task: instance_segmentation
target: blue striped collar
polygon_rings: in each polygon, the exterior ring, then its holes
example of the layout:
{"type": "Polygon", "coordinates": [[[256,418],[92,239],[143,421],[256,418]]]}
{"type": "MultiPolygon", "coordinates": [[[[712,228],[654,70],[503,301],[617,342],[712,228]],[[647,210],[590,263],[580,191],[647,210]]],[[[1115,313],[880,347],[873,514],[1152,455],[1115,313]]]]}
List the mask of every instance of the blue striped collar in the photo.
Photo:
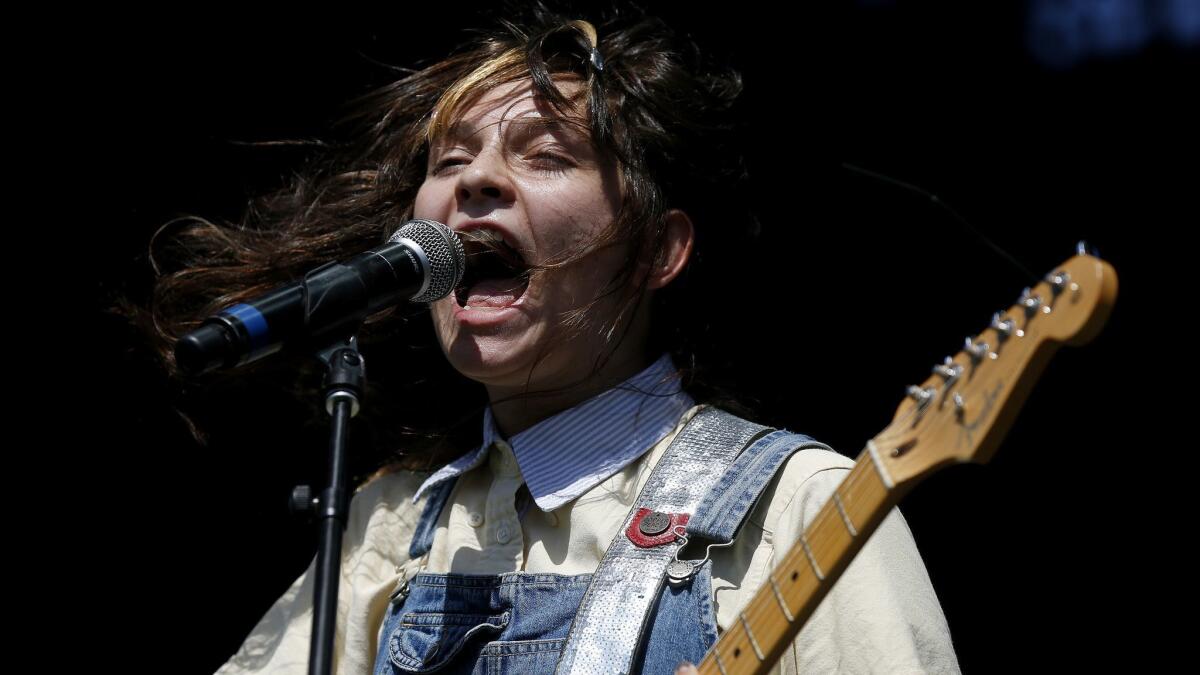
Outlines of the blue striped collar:
{"type": "MultiPolygon", "coordinates": [[[[522,475],[536,504],[544,511],[553,510],[575,499],[638,458],[674,429],[682,415],[695,403],[681,388],[672,359],[665,352],[656,362],[628,380],[573,407],[558,413],[514,435],[509,441],[522,475]]],[[[489,446],[501,437],[496,428],[489,405],[484,414],[482,443],[479,447],[438,470],[423,483],[413,498],[414,503],[430,488],[485,463],[489,446]]]]}

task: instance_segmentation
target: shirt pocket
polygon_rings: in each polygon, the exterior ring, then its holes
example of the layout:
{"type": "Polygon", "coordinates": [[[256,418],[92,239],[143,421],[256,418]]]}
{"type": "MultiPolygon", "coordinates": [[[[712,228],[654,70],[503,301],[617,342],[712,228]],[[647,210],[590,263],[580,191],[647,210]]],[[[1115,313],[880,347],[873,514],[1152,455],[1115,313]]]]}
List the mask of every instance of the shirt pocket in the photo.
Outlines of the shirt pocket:
{"type": "Polygon", "coordinates": [[[443,668],[470,643],[483,644],[488,639],[496,637],[509,623],[510,615],[508,611],[498,614],[403,612],[388,637],[388,653],[390,661],[401,671],[419,673],[433,672],[443,668]]]}

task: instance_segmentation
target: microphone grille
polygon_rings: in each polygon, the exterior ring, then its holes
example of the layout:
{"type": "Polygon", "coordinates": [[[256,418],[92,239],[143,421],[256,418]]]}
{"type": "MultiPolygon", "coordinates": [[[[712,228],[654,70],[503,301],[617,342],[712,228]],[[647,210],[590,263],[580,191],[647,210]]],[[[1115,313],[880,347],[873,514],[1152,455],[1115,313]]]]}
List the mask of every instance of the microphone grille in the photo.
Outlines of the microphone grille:
{"type": "Polygon", "coordinates": [[[422,219],[409,221],[390,237],[390,241],[408,239],[420,246],[430,264],[430,269],[428,283],[424,291],[413,297],[411,301],[424,303],[436,301],[450,294],[461,280],[465,269],[465,254],[463,245],[458,235],[445,225],[436,221],[422,219]]]}

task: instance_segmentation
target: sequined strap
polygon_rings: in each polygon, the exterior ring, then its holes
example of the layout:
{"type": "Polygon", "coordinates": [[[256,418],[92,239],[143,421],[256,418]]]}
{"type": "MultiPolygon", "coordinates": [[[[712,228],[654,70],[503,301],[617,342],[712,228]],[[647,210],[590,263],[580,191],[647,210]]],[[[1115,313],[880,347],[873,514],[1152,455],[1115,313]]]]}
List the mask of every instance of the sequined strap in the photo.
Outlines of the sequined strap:
{"type": "Polygon", "coordinates": [[[804,449],[821,449],[833,452],[832,448],[805,435],[778,429],[757,439],[739,455],[718,482],[697,507],[686,526],[688,537],[700,538],[723,544],[730,543],[736,538],[742,525],[764,491],[784,463],[793,454],[804,449]]]}
{"type": "Polygon", "coordinates": [[[650,613],[662,588],[667,568],[681,545],[678,539],[650,547],[639,547],[626,534],[636,518],[646,519],[646,512],[664,514],[691,514],[744,447],[753,439],[770,430],[713,407],[705,407],[694,416],[677,435],[653,470],[618,534],[608,548],[586,592],[573,622],[556,671],[559,675],[630,673],[650,613]]]}

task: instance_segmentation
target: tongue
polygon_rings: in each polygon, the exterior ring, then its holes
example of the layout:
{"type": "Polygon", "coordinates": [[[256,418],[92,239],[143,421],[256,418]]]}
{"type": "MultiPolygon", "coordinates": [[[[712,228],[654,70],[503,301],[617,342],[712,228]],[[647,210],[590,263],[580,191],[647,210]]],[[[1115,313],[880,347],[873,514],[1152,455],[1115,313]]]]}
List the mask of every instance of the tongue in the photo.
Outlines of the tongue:
{"type": "Polygon", "coordinates": [[[466,305],[480,307],[506,307],[516,301],[522,294],[522,284],[520,280],[512,279],[486,279],[477,283],[470,288],[466,305]]]}

